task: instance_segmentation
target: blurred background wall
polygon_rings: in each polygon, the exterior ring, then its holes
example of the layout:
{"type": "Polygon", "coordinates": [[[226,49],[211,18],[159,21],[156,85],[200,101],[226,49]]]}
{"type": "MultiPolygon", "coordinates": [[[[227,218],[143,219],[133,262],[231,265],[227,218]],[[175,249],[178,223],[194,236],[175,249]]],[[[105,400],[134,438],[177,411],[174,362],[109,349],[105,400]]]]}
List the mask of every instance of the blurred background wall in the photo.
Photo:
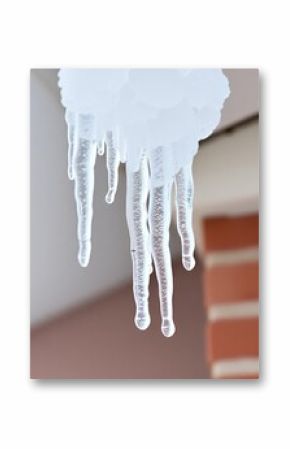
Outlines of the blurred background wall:
{"type": "MultiPolygon", "coordinates": [[[[236,277],[231,292],[233,298],[220,299],[218,306],[208,293],[212,280],[212,268],[219,266],[257,262],[257,217],[259,193],[259,176],[258,115],[259,105],[258,74],[257,70],[225,70],[230,82],[232,93],[224,108],[222,121],[215,135],[200,145],[200,150],[194,162],[195,195],[194,224],[197,240],[198,263],[194,271],[189,273],[182,270],[179,258],[180,248],[173,218],[171,237],[175,281],[174,302],[177,331],[173,338],[165,339],[160,333],[158,301],[155,278],[151,283],[150,305],[152,313],[152,325],[146,333],[136,330],[133,323],[134,308],[131,287],[131,266],[128,234],[125,218],[125,183],[124,170],[120,170],[120,184],[115,203],[109,207],[104,201],[107,182],[104,158],[97,158],[94,206],[94,218],[92,238],[92,257],[88,268],[82,269],[77,263],[76,217],[73,194],[73,185],[67,178],[67,143],[63,109],[60,104],[57,83],[57,70],[31,70],[31,327],[31,377],[36,378],[190,378],[227,377],[224,365],[216,365],[217,361],[235,363],[235,359],[244,363],[240,372],[229,366],[234,376],[253,377],[257,376],[257,324],[253,325],[250,348],[239,347],[239,354],[231,351],[213,356],[213,341],[217,342],[221,335],[216,333],[216,325],[228,320],[222,332],[222,348],[224,339],[244,341],[245,330],[238,335],[228,334],[229,318],[238,319],[256,320],[257,312],[253,303],[257,303],[258,293],[253,289],[251,299],[235,292],[235,287],[246,282],[243,272],[236,277]],[[252,237],[241,244],[239,237],[249,225],[247,219],[250,223],[252,237]],[[211,245],[215,233],[226,237],[222,243],[211,245]],[[235,309],[215,309],[226,303],[231,307],[231,301],[236,302],[235,309]],[[238,220],[221,222],[225,217],[238,220]],[[226,238],[232,234],[231,244],[226,238]]],[[[239,322],[235,320],[233,329],[239,328],[239,322]]]]}

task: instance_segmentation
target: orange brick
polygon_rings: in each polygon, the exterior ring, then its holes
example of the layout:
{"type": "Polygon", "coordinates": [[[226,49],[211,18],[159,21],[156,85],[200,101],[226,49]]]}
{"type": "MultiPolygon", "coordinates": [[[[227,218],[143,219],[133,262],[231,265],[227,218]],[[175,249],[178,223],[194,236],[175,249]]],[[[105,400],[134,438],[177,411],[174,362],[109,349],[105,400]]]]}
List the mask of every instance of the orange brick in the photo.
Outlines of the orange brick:
{"type": "Polygon", "coordinates": [[[222,265],[209,268],[205,268],[204,275],[204,295],[206,305],[239,302],[237,301],[256,300],[259,298],[259,267],[258,262],[250,262],[246,263],[231,265],[222,265]]]}
{"type": "Polygon", "coordinates": [[[211,363],[218,360],[245,357],[257,357],[259,352],[259,325],[257,317],[252,319],[244,319],[226,320],[208,323],[207,332],[208,356],[209,362],[211,363]]]}
{"type": "Polygon", "coordinates": [[[233,217],[211,217],[205,218],[203,224],[204,242],[205,252],[224,250],[239,249],[249,247],[258,246],[259,240],[259,218],[257,214],[252,214],[252,215],[233,217]]]}

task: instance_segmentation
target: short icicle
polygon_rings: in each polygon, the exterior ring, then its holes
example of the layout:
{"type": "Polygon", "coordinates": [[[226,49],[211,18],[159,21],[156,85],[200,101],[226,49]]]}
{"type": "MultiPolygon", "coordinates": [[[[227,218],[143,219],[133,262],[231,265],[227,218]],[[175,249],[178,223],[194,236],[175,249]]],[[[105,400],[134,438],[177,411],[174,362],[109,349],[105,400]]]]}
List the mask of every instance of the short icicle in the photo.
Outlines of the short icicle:
{"type": "Polygon", "coordinates": [[[182,261],[183,265],[186,270],[193,270],[195,263],[193,255],[195,243],[192,225],[193,190],[193,178],[192,176],[191,163],[180,169],[175,178],[176,192],[177,222],[177,227],[179,235],[181,239],[182,253],[182,261]]]}
{"type": "Polygon", "coordinates": [[[120,161],[120,157],[119,152],[116,148],[113,141],[113,136],[110,130],[107,134],[106,138],[107,158],[108,185],[108,191],[105,198],[107,203],[110,204],[114,202],[115,197],[118,185],[118,172],[120,161]]]}
{"type": "Polygon", "coordinates": [[[74,178],[73,165],[73,160],[75,151],[76,137],[76,114],[72,112],[68,111],[66,111],[65,120],[66,118],[67,125],[68,147],[68,178],[71,180],[75,179],[74,178]]]}

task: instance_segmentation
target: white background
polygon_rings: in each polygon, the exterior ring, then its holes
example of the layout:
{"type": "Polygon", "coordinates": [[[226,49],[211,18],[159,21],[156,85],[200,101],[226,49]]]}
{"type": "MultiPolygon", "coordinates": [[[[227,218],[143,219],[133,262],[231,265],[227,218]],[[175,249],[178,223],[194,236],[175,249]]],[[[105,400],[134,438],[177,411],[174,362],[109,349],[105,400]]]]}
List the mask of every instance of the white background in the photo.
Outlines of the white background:
{"type": "Polygon", "coordinates": [[[1,419],[0,446],[5,449],[25,447],[34,448],[159,448],[220,448],[289,447],[289,302],[290,157],[289,134],[289,15],[286,1],[265,2],[201,1],[109,1],[42,1],[2,3],[0,14],[1,70],[0,96],[1,156],[1,309],[0,320],[1,390],[0,395],[1,419]],[[262,378],[260,382],[136,382],[84,382],[39,382],[29,380],[29,97],[29,67],[55,67],[61,65],[100,66],[182,66],[259,67],[261,71],[262,101],[261,106],[262,149],[261,178],[261,344],[262,378]]]}

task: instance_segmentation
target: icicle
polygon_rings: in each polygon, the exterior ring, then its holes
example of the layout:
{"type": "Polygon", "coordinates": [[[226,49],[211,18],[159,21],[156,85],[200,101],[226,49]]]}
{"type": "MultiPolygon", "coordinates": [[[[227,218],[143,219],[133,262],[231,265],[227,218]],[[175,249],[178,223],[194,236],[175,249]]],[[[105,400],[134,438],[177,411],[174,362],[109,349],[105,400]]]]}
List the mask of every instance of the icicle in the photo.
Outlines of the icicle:
{"type": "Polygon", "coordinates": [[[119,151],[114,146],[112,133],[110,130],[107,134],[106,144],[107,150],[107,160],[108,182],[108,191],[106,197],[106,201],[109,205],[114,201],[117,189],[118,183],[118,172],[120,161],[119,151]]]}
{"type": "Polygon", "coordinates": [[[68,111],[66,113],[66,119],[68,130],[68,176],[70,180],[74,180],[73,165],[73,160],[75,149],[75,142],[76,134],[75,130],[76,122],[76,114],[72,112],[68,111]]]}
{"type": "Polygon", "coordinates": [[[191,163],[198,149],[199,141],[209,136],[219,122],[221,109],[230,92],[227,79],[220,69],[80,69],[60,69],[59,76],[62,103],[66,109],[66,120],[68,127],[68,176],[75,181],[75,197],[77,206],[79,251],[78,258],[81,266],[88,266],[91,249],[91,227],[93,214],[94,168],[96,153],[101,156],[106,152],[108,179],[107,204],[114,201],[118,183],[118,171],[120,160],[126,164],[127,184],[126,212],[130,238],[131,255],[133,266],[133,289],[136,306],[135,323],[139,329],[145,329],[151,324],[148,304],[150,275],[152,271],[152,257],[154,263],[159,289],[162,333],[169,338],[175,331],[172,300],[173,288],[171,257],[169,247],[169,229],[171,217],[171,193],[173,181],[176,189],[177,226],[181,241],[183,266],[190,271],[194,266],[194,240],[192,222],[193,183],[191,169],[191,163]],[[150,194],[148,213],[147,208],[148,190],[150,194]],[[114,136],[110,130],[115,130],[114,136]]]}
{"type": "Polygon", "coordinates": [[[97,149],[97,153],[99,156],[103,156],[105,151],[105,140],[102,140],[101,143],[100,141],[97,149]]]}
{"type": "Polygon", "coordinates": [[[193,269],[195,263],[193,255],[195,243],[194,242],[194,236],[192,226],[193,186],[193,181],[191,168],[191,164],[189,164],[179,170],[175,178],[176,192],[177,220],[177,225],[179,236],[180,234],[182,249],[182,262],[185,269],[189,270],[193,269]]]}
{"type": "Polygon", "coordinates": [[[149,249],[149,236],[147,224],[147,207],[148,185],[148,169],[147,160],[144,156],[141,161],[139,170],[135,172],[127,169],[127,186],[126,209],[127,221],[130,237],[130,246],[133,268],[133,290],[136,307],[135,322],[136,326],[142,330],[146,329],[150,324],[150,316],[148,307],[149,287],[149,281],[151,270],[151,253],[149,249]]]}
{"type": "Polygon", "coordinates": [[[78,234],[79,248],[78,259],[81,266],[86,267],[89,262],[91,250],[91,228],[93,213],[94,172],[94,168],[96,155],[96,142],[93,137],[94,124],[94,117],[90,115],[79,115],[77,126],[77,136],[76,153],[74,159],[73,170],[75,182],[75,198],[77,207],[78,225],[78,234]]]}
{"type": "Polygon", "coordinates": [[[169,247],[169,229],[171,217],[171,183],[159,187],[151,188],[150,195],[150,227],[152,250],[157,279],[159,286],[160,309],[162,321],[161,326],[162,333],[167,337],[173,336],[175,330],[175,326],[173,320],[172,295],[173,295],[173,284],[171,258],[169,247]]]}
{"type": "Polygon", "coordinates": [[[150,153],[150,166],[151,180],[150,197],[149,220],[150,227],[151,247],[155,269],[159,287],[160,311],[162,320],[161,325],[161,330],[165,337],[171,337],[175,332],[175,326],[173,320],[173,309],[172,305],[173,283],[171,256],[169,246],[169,228],[171,220],[171,200],[172,182],[169,178],[166,182],[168,166],[165,156],[168,153],[164,147],[158,147],[150,153]],[[162,185],[155,185],[157,179],[159,183],[162,181],[162,185]]]}

